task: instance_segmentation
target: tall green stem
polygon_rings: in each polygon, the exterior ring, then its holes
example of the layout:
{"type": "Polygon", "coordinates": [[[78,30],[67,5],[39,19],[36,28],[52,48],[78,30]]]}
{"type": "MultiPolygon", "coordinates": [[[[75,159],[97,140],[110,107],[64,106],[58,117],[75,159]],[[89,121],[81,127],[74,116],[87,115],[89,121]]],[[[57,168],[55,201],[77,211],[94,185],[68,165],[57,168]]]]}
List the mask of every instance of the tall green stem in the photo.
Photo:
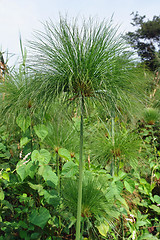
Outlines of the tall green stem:
{"type": "MultiPolygon", "coordinates": [[[[111,127],[112,141],[113,148],[115,148],[115,130],[114,132],[115,128],[114,124],[115,122],[114,123],[115,120],[113,116],[112,115],[111,122],[111,127]]],[[[111,175],[114,176],[115,162],[115,158],[113,154],[111,165],[111,175]]]]}
{"type": "Polygon", "coordinates": [[[59,166],[60,168],[59,164],[60,166],[60,159],[58,153],[56,153],[56,165],[57,169],[58,183],[58,187],[57,185],[58,189],[58,194],[60,197],[60,189],[61,191],[60,187],[61,183],[60,180],[61,182],[60,175],[60,171],[59,166]]]}
{"type": "Polygon", "coordinates": [[[81,99],[81,115],[80,132],[80,145],[79,162],[79,175],[78,192],[78,197],[77,210],[77,214],[76,231],[76,240],[80,240],[81,223],[81,213],[82,197],[82,188],[83,172],[83,120],[84,104],[84,98],[82,94],[81,99]]]}
{"type": "MultiPolygon", "coordinates": [[[[61,196],[61,183],[60,168],[60,158],[57,152],[56,154],[56,161],[57,169],[58,183],[57,189],[59,197],[61,196]]],[[[61,229],[61,216],[59,216],[59,226],[61,229]]]]}

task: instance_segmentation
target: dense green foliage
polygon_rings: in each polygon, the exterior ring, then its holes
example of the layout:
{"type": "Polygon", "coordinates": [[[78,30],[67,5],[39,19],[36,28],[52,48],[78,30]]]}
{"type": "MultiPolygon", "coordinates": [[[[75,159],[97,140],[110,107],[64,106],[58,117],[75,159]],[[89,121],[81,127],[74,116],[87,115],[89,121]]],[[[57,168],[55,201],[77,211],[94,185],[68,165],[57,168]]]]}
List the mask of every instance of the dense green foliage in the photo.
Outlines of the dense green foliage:
{"type": "Polygon", "coordinates": [[[1,73],[0,96],[0,111],[1,117],[0,138],[0,240],[61,239],[82,239],[86,240],[119,239],[160,239],[160,143],[159,98],[159,75],[145,71],[137,66],[121,37],[117,37],[110,23],[97,24],[92,20],[82,23],[82,28],[78,28],[77,21],[71,22],[60,17],[60,22],[57,26],[51,22],[44,25],[45,33],[36,33],[36,40],[31,42],[31,54],[29,54],[29,67],[26,63],[27,57],[26,50],[23,50],[21,40],[22,62],[19,67],[1,73]],[[80,237],[77,237],[77,208],[80,203],[80,237]],[[82,199],[79,203],[79,174],[82,166],[82,199]],[[81,160],[83,161],[81,168],[79,165],[81,160]],[[79,149],[80,142],[84,144],[79,149]],[[83,139],[82,135],[82,122],[83,124],[83,139]]]}

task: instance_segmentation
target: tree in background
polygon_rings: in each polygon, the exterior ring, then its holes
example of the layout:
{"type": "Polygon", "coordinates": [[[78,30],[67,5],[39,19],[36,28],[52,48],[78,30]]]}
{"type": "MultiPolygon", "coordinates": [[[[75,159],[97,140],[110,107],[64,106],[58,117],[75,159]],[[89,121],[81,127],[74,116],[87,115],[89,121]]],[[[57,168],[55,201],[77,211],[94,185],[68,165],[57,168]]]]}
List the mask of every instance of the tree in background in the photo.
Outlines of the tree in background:
{"type": "Polygon", "coordinates": [[[129,32],[126,34],[126,38],[133,48],[137,50],[137,52],[140,57],[142,62],[152,71],[158,70],[160,66],[160,16],[153,16],[153,19],[151,20],[146,19],[146,16],[140,16],[138,12],[134,13],[135,12],[132,12],[133,18],[131,24],[135,27],[137,27],[137,30],[133,32],[129,32]]]}
{"type": "Polygon", "coordinates": [[[6,65],[4,61],[3,54],[4,53],[0,52],[0,79],[3,79],[4,82],[3,76],[4,76],[6,69],[6,65]]]}

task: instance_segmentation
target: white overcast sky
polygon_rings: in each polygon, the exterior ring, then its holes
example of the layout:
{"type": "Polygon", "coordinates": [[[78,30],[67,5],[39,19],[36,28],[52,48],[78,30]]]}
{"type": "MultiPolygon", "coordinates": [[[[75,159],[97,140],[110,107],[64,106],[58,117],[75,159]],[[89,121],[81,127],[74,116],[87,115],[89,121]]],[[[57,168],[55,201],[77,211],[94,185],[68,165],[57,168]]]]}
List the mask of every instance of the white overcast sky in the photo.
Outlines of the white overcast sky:
{"type": "Polygon", "coordinates": [[[63,16],[67,13],[68,16],[75,17],[96,17],[101,20],[106,19],[110,19],[113,13],[114,14],[113,21],[114,25],[121,24],[120,31],[124,32],[125,31],[134,30],[130,24],[132,17],[130,16],[131,12],[135,12],[138,11],[140,15],[146,15],[147,18],[152,19],[153,15],[160,16],[160,0],[0,0],[0,17],[1,21],[0,28],[0,50],[7,51],[10,53],[16,54],[16,56],[20,55],[19,38],[19,33],[21,33],[22,38],[25,45],[25,40],[31,40],[34,29],[39,30],[42,26],[41,22],[51,19],[55,22],[58,21],[59,13],[63,16]]]}

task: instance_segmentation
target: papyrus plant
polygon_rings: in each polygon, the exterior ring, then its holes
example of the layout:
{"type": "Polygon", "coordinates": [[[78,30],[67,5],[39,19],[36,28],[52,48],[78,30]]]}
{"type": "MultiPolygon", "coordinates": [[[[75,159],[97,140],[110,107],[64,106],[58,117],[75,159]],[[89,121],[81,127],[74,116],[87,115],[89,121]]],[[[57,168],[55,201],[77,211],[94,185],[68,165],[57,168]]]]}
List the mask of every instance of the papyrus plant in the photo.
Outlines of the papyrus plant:
{"type": "Polygon", "coordinates": [[[112,27],[112,21],[107,22],[105,21],[99,22],[92,19],[80,21],[74,19],[71,21],[66,18],[60,17],[59,21],[56,25],[51,21],[44,23],[44,31],[39,31],[35,32],[34,39],[36,39],[29,42],[30,49],[29,56],[30,54],[29,64],[33,74],[36,76],[30,87],[31,97],[38,104],[45,108],[50,105],[56,96],[63,93],[68,101],[69,102],[77,101],[80,107],[81,122],[80,127],[79,179],[77,213],[76,238],[78,240],[80,239],[81,220],[82,182],[83,176],[83,161],[82,157],[83,145],[83,121],[85,106],[88,99],[96,102],[99,101],[108,106],[107,109],[116,109],[116,102],[125,91],[126,89],[126,94],[131,92],[131,91],[135,93],[134,84],[135,78],[133,73],[137,70],[132,62],[131,55],[127,51],[126,46],[121,36],[117,36],[117,28],[112,27]]]}

